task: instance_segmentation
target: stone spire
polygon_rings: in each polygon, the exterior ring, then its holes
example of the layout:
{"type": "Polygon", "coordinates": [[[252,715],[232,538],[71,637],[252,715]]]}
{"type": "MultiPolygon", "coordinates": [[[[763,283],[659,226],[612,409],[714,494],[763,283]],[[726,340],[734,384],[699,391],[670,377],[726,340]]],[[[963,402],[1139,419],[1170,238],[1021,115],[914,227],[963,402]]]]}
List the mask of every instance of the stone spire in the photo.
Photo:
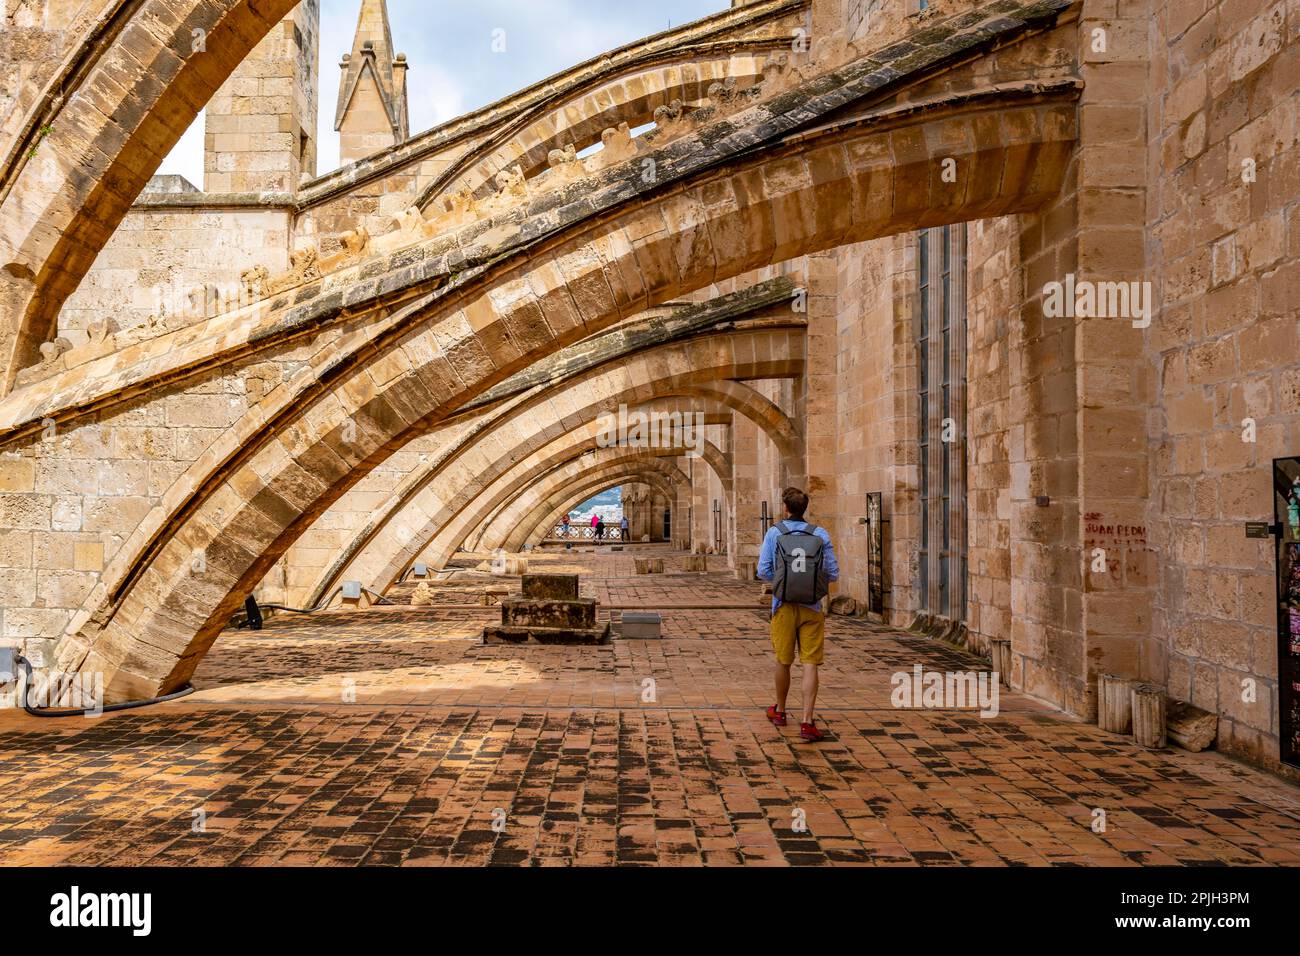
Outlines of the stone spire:
{"type": "Polygon", "coordinates": [[[346,164],[405,141],[409,135],[408,104],[406,82],[407,61],[404,54],[394,54],[386,0],[362,0],[357,29],[352,52],[344,57],[340,65],[343,72],[334,127],[340,134],[340,162],[346,164]]]}

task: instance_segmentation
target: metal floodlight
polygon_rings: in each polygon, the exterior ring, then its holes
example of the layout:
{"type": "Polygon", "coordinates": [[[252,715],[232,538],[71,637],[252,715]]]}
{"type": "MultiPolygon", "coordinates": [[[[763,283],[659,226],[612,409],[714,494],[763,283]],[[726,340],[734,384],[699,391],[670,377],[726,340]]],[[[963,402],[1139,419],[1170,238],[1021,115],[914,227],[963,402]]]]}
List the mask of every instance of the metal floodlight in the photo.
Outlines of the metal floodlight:
{"type": "Polygon", "coordinates": [[[428,577],[428,566],[424,563],[414,563],[413,572],[416,577],[428,577]]]}
{"type": "Polygon", "coordinates": [[[360,600],[362,592],[362,584],[358,581],[345,581],[342,586],[342,595],[345,600],[360,600]]]}

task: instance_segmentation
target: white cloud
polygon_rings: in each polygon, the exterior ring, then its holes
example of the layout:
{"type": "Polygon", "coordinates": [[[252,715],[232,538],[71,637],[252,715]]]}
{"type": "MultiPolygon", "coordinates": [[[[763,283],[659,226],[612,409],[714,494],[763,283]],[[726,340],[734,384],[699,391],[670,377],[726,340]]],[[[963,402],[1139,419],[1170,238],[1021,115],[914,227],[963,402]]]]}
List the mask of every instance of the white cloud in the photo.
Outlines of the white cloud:
{"type": "Polygon", "coordinates": [[[412,132],[418,132],[446,122],[466,112],[466,93],[454,74],[435,65],[423,65],[419,71],[420,82],[412,85],[408,93],[412,132]]]}

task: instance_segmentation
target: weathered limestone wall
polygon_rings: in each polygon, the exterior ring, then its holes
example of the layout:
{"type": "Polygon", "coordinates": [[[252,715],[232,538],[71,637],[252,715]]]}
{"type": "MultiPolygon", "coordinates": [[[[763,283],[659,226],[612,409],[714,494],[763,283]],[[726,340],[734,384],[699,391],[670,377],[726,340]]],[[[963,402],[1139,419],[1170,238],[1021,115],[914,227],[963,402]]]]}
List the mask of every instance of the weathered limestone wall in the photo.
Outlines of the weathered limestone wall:
{"type": "MultiPolygon", "coordinates": [[[[481,149],[514,114],[516,104],[499,103],[422,135],[363,164],[300,182],[315,173],[318,21],[318,0],[299,5],[247,58],[207,106],[204,194],[147,194],[134,206],[60,316],[59,331],[74,346],[82,343],[86,326],[108,313],[120,328],[141,325],[153,315],[160,286],[168,291],[165,301],[175,324],[182,325],[189,289],[211,283],[233,296],[243,270],[262,265],[273,276],[286,270],[293,250],[311,245],[324,257],[341,251],[343,234],[362,228],[371,238],[391,233],[424,191],[466,154],[481,149]],[[162,231],[178,234],[177,245],[154,241],[162,231]]],[[[650,64],[626,77],[611,77],[596,91],[579,89],[576,101],[539,114],[517,137],[506,137],[462,171],[465,183],[476,191],[494,191],[493,170],[521,161],[529,175],[546,168],[544,136],[558,145],[585,145],[609,125],[643,123],[667,99],[667,87],[687,85],[698,100],[712,81],[734,74],[745,85],[759,75],[763,56],[723,51],[690,70],[672,62],[650,64]]],[[[779,33],[788,17],[747,30],[760,37],[779,33]]],[[[597,71],[598,64],[572,71],[576,84],[597,71]]]]}
{"type": "Polygon", "coordinates": [[[869,596],[868,529],[857,521],[866,515],[866,494],[877,491],[884,492],[886,525],[886,620],[904,623],[917,604],[913,589],[915,570],[914,548],[909,544],[915,518],[915,395],[908,390],[915,362],[912,338],[910,299],[915,296],[911,237],[902,236],[848,246],[837,251],[836,335],[837,357],[834,397],[836,495],[833,499],[834,532],[841,569],[839,591],[855,598],[865,608],[869,596]]]}
{"type": "Polygon", "coordinates": [[[1147,356],[1158,377],[1155,412],[1149,421],[1152,542],[1164,557],[1155,598],[1152,645],[1143,664],[1159,676],[1166,653],[1169,691],[1220,715],[1220,747],[1256,762],[1276,766],[1278,749],[1277,649],[1273,543],[1245,539],[1243,521],[1272,519],[1271,459],[1300,453],[1300,190],[1300,6],[1295,3],[1156,0],[1151,67],[1156,96],[1151,97],[1146,160],[1151,173],[1147,252],[1162,307],[1146,336],[1147,356]]]}
{"type": "MultiPolygon", "coordinates": [[[[408,477],[452,442],[458,441],[463,429],[449,426],[429,435],[416,439],[390,457],[363,478],[331,508],[324,512],[277,563],[277,567],[257,590],[258,600],[295,603],[305,601],[325,570],[337,559],[342,551],[408,477]]],[[[374,582],[363,581],[368,586],[374,582]]]]}
{"type": "Polygon", "coordinates": [[[205,114],[204,192],[221,194],[294,191],[302,179],[316,174],[319,29],[319,0],[303,0],[260,42],[207,104],[205,114]]]}
{"type": "Polygon", "coordinates": [[[319,18],[319,0],[304,0],[257,45],[205,107],[204,192],[176,176],[155,178],[102,250],[90,272],[65,304],[59,319],[59,334],[75,347],[85,343],[89,326],[108,317],[119,330],[143,327],[156,320],[171,328],[183,327],[239,301],[241,273],[259,265],[273,276],[289,269],[295,219],[288,205],[301,180],[316,173],[319,18]],[[206,299],[191,301],[194,288],[213,286],[218,308],[206,299]]]}
{"type": "Polygon", "coordinates": [[[0,150],[7,150],[28,110],[41,94],[44,86],[109,0],[0,0],[0,32],[4,33],[0,47],[0,150]]]}
{"type": "Polygon", "coordinates": [[[969,570],[967,624],[975,646],[987,649],[989,640],[1011,637],[1011,517],[1009,435],[1010,365],[1021,357],[1010,352],[1011,325],[1019,320],[1017,307],[1021,292],[1016,222],[1011,218],[969,223],[967,233],[967,365],[968,371],[967,422],[968,566],[969,570]]]}
{"type": "MultiPolygon", "coordinates": [[[[842,565],[841,591],[865,603],[869,589],[867,529],[857,523],[866,511],[865,494],[882,490],[885,504],[886,618],[895,623],[908,624],[918,609],[916,551],[920,528],[917,475],[916,334],[917,280],[915,235],[905,235],[839,249],[837,425],[835,532],[842,565]]],[[[1027,359],[1011,352],[1011,325],[1017,321],[1021,281],[1015,219],[974,222],[968,225],[967,304],[968,371],[967,440],[968,534],[970,581],[965,618],[975,646],[986,648],[989,639],[1010,637],[1011,623],[1010,477],[1008,415],[1010,364],[1027,359]]]]}
{"type": "Polygon", "coordinates": [[[208,315],[205,302],[190,300],[193,289],[213,285],[219,302],[238,303],[241,292],[240,275],[245,271],[261,265],[274,275],[290,268],[290,213],[285,209],[210,205],[191,207],[179,204],[197,193],[148,193],[128,215],[98,257],[95,265],[61,312],[59,333],[75,347],[87,341],[87,327],[110,316],[116,328],[124,330],[143,326],[156,316],[168,327],[188,326],[208,315]]]}
{"type": "Polygon", "coordinates": [[[21,648],[38,666],[132,532],[180,476],[234,421],[284,379],[284,367],[276,361],[246,363],[194,382],[187,387],[161,390],[71,428],[49,427],[34,439],[8,446],[0,455],[0,643],[21,648]]]}

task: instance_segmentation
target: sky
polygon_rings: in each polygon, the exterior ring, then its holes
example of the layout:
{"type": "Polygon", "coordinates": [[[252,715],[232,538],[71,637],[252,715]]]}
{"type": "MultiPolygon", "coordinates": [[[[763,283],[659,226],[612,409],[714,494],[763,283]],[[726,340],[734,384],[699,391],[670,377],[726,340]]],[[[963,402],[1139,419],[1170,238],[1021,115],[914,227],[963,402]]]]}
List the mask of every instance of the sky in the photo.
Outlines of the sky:
{"type": "MultiPolygon", "coordinates": [[[[627,43],[730,7],[727,0],[410,0],[388,0],[395,51],[408,55],[410,124],[412,135],[489,103],[584,60],[627,43]]],[[[361,0],[321,0],[320,95],[318,175],[338,167],[338,136],[333,130],[342,55],[351,50],[361,0]]],[[[158,173],[177,173],[202,188],[203,119],[201,114],[160,168],[158,173]]]]}

